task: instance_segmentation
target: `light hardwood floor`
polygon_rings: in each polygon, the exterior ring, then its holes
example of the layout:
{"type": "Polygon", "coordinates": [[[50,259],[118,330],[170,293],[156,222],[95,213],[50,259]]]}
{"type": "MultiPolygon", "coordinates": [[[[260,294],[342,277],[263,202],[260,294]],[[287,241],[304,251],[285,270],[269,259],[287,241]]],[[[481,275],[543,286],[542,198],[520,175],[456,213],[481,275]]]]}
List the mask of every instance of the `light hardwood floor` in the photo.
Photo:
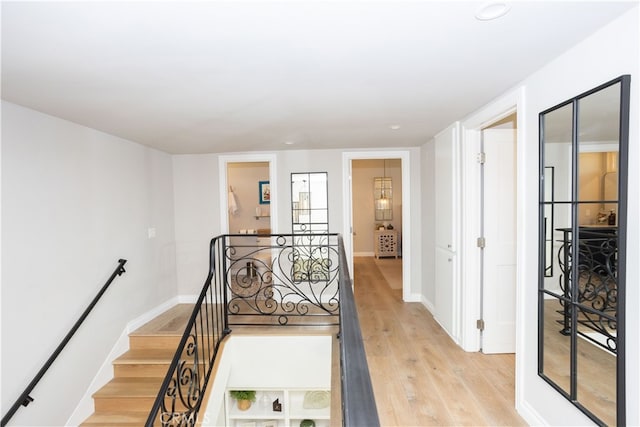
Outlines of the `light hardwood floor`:
{"type": "Polygon", "coordinates": [[[382,426],[527,425],[515,410],[515,360],[514,355],[485,355],[481,353],[468,353],[459,348],[441,328],[422,304],[402,302],[401,290],[390,289],[372,258],[357,256],[354,260],[354,282],[356,302],[380,419],[382,426]]]}
{"type": "MultiPolygon", "coordinates": [[[[381,425],[386,426],[468,426],[527,425],[514,410],[514,355],[490,355],[463,352],[441,328],[422,304],[402,302],[401,289],[391,289],[371,257],[356,257],[354,261],[355,293],[360,322],[381,425]]],[[[181,335],[193,305],[180,305],[134,332],[132,337],[162,334],[170,336],[181,335]]],[[[252,333],[253,328],[234,327],[234,332],[252,333]]],[[[338,375],[334,375],[334,388],[339,387],[337,381],[338,375]]],[[[286,330],[293,333],[297,328],[291,327],[286,330]]],[[[328,333],[322,328],[315,333],[328,333]]],[[[299,333],[309,330],[304,327],[299,333]]],[[[258,333],[265,333],[264,327],[258,333]]]]}

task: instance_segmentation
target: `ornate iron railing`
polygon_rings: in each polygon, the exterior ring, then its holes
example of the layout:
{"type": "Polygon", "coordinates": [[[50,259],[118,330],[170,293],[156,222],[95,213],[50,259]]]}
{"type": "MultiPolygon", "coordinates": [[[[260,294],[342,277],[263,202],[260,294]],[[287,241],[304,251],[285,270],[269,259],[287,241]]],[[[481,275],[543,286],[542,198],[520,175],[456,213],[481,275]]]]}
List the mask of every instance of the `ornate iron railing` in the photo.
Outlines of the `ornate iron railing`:
{"type": "Polygon", "coordinates": [[[224,263],[228,300],[227,304],[229,325],[264,325],[277,324],[284,326],[339,325],[339,253],[338,236],[329,234],[304,234],[302,235],[229,235],[224,238],[224,263]]]}
{"type": "Polygon", "coordinates": [[[26,406],[35,400],[30,395],[30,394],[68,343],[114,280],[125,272],[124,266],[127,260],[123,259],[119,259],[118,264],[109,278],[61,342],[33,379],[3,417],[1,421],[0,426],[4,427],[13,416],[20,406],[26,406]]]}
{"type": "Polygon", "coordinates": [[[577,333],[586,339],[614,353],[617,353],[617,286],[618,280],[617,275],[618,237],[616,228],[580,228],[579,234],[577,255],[573,253],[573,246],[570,229],[563,229],[564,237],[558,253],[558,259],[561,272],[559,279],[560,287],[566,300],[559,300],[563,307],[562,333],[569,334],[571,327],[571,309],[572,293],[576,291],[576,321],[583,329],[578,328],[577,333]],[[576,257],[577,278],[574,282],[571,278],[571,271],[576,257]],[[586,331],[593,331],[599,333],[602,339],[594,340],[586,331]]]}
{"type": "Polygon", "coordinates": [[[208,276],[145,426],[195,426],[221,342],[231,331],[231,326],[309,326],[340,325],[343,416],[343,425],[379,426],[377,414],[342,242],[338,235],[325,233],[297,235],[223,235],[212,239],[210,247],[210,267],[208,276]]]}
{"type": "Polygon", "coordinates": [[[219,236],[211,240],[210,249],[210,266],[208,275],[188,322],[173,359],[157,396],[145,425],[149,427],[156,425],[169,426],[195,426],[197,418],[221,342],[230,333],[226,316],[226,299],[224,271],[220,266],[224,265],[221,254],[225,236],[219,236]]]}

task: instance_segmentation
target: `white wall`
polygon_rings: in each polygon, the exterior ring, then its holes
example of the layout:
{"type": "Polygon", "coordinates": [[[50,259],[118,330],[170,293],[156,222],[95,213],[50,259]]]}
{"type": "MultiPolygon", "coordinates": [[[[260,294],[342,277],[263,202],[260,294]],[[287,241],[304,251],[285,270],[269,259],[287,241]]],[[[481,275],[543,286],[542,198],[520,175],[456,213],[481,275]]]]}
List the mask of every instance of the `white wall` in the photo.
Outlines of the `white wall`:
{"type": "Polygon", "coordinates": [[[10,425],[63,425],[77,404],[128,321],[176,295],[176,281],[171,157],[164,153],[78,125],[9,103],[2,102],[2,400],[3,414],[36,373],[115,269],[119,258],[127,259],[126,272],[114,282],[59,358],[31,395],[36,399],[29,407],[19,409],[10,425]],[[148,228],[155,228],[156,238],[148,239],[148,228]]]}
{"type": "Polygon", "coordinates": [[[640,216],[640,174],[638,166],[640,162],[640,137],[639,108],[640,58],[639,9],[636,7],[591,36],[525,80],[525,141],[519,144],[519,149],[525,150],[526,164],[519,171],[518,180],[524,180],[523,187],[526,193],[520,199],[524,204],[524,223],[520,225],[524,239],[520,241],[525,281],[522,287],[524,295],[520,307],[524,309],[522,326],[519,332],[524,333],[524,346],[517,362],[524,377],[520,378],[522,403],[538,413],[545,422],[555,425],[584,424],[589,422],[582,414],[547,385],[537,374],[537,223],[538,113],[554,105],[622,74],[632,74],[630,128],[628,218],[627,290],[626,315],[627,332],[626,342],[627,425],[640,425],[640,408],[636,403],[640,401],[640,320],[638,307],[640,303],[640,224],[637,220],[640,216]]]}
{"type": "MultiPolygon", "coordinates": [[[[204,282],[208,269],[208,248],[210,239],[220,233],[220,219],[218,173],[218,154],[206,155],[178,155],[173,157],[175,206],[177,267],[179,294],[197,294],[204,282]]],[[[343,233],[343,183],[347,178],[342,175],[342,150],[288,150],[272,152],[277,158],[277,189],[272,188],[271,209],[276,203],[279,213],[277,221],[272,228],[272,233],[291,233],[291,205],[290,174],[294,172],[328,172],[329,210],[329,228],[331,233],[343,233]]],[[[419,200],[420,196],[419,148],[411,148],[411,191],[413,200],[419,200]]],[[[420,203],[413,203],[410,214],[412,232],[420,234],[420,203]]],[[[419,268],[412,268],[411,273],[411,288],[409,294],[420,295],[421,279],[419,268]]],[[[420,239],[413,239],[409,253],[403,255],[415,257],[415,264],[419,266],[421,249],[420,239]]],[[[225,152],[225,156],[234,155],[225,152]]]]}

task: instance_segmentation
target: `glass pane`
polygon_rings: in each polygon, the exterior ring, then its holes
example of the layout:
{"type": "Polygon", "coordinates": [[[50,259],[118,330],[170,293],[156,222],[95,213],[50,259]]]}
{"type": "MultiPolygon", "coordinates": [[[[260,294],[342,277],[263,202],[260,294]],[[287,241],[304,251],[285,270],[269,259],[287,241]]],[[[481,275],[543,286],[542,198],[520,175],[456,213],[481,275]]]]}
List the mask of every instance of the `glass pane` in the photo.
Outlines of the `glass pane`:
{"type": "Polygon", "coordinates": [[[543,198],[544,201],[571,201],[572,155],[572,118],[573,104],[568,104],[564,106],[549,112],[544,115],[542,120],[544,144],[544,168],[553,167],[553,186],[546,182],[543,188],[544,193],[543,198]]]}
{"type": "Polygon", "coordinates": [[[292,225],[293,234],[321,232],[328,232],[328,207],[327,178],[328,176],[326,172],[320,172],[316,173],[291,173],[292,225]],[[318,227],[312,227],[312,224],[318,224],[318,227]]]}
{"type": "Polygon", "coordinates": [[[543,373],[563,390],[568,394],[570,390],[570,348],[571,342],[570,335],[567,334],[567,328],[570,324],[570,317],[569,308],[561,303],[561,300],[546,295],[544,301],[543,311],[544,321],[542,324],[544,344],[543,367],[543,373]]]}
{"type": "Polygon", "coordinates": [[[607,425],[616,425],[616,355],[608,349],[606,344],[607,336],[584,327],[580,325],[577,343],[577,400],[607,425]]]}
{"type": "MultiPolygon", "coordinates": [[[[557,203],[545,205],[545,210],[550,212],[550,214],[553,218],[553,230],[545,230],[551,237],[550,241],[548,240],[543,243],[544,257],[552,264],[545,269],[544,285],[544,289],[550,291],[559,296],[563,296],[570,297],[569,289],[564,285],[569,284],[571,256],[571,243],[572,239],[571,230],[571,205],[567,203],[557,203]]],[[[545,224],[543,219],[543,227],[551,227],[550,222],[545,224]]]]}
{"type": "Polygon", "coordinates": [[[579,283],[577,302],[590,306],[597,310],[615,313],[617,300],[617,271],[618,249],[618,239],[617,226],[590,226],[579,228],[579,240],[577,257],[578,273],[578,285],[579,283]]]}
{"type": "Polygon", "coordinates": [[[327,173],[311,173],[309,176],[310,181],[311,203],[310,207],[313,209],[327,209],[327,173]]]}

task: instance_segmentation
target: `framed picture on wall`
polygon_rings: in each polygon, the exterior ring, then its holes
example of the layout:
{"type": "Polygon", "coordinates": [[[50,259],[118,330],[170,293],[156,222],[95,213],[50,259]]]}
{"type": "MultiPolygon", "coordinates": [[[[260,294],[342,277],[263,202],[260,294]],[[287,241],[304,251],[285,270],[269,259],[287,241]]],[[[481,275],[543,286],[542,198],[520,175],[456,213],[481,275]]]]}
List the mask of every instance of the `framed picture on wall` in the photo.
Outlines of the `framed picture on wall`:
{"type": "Polygon", "coordinates": [[[262,204],[269,204],[270,202],[270,186],[269,181],[259,181],[259,203],[262,204]]]}

